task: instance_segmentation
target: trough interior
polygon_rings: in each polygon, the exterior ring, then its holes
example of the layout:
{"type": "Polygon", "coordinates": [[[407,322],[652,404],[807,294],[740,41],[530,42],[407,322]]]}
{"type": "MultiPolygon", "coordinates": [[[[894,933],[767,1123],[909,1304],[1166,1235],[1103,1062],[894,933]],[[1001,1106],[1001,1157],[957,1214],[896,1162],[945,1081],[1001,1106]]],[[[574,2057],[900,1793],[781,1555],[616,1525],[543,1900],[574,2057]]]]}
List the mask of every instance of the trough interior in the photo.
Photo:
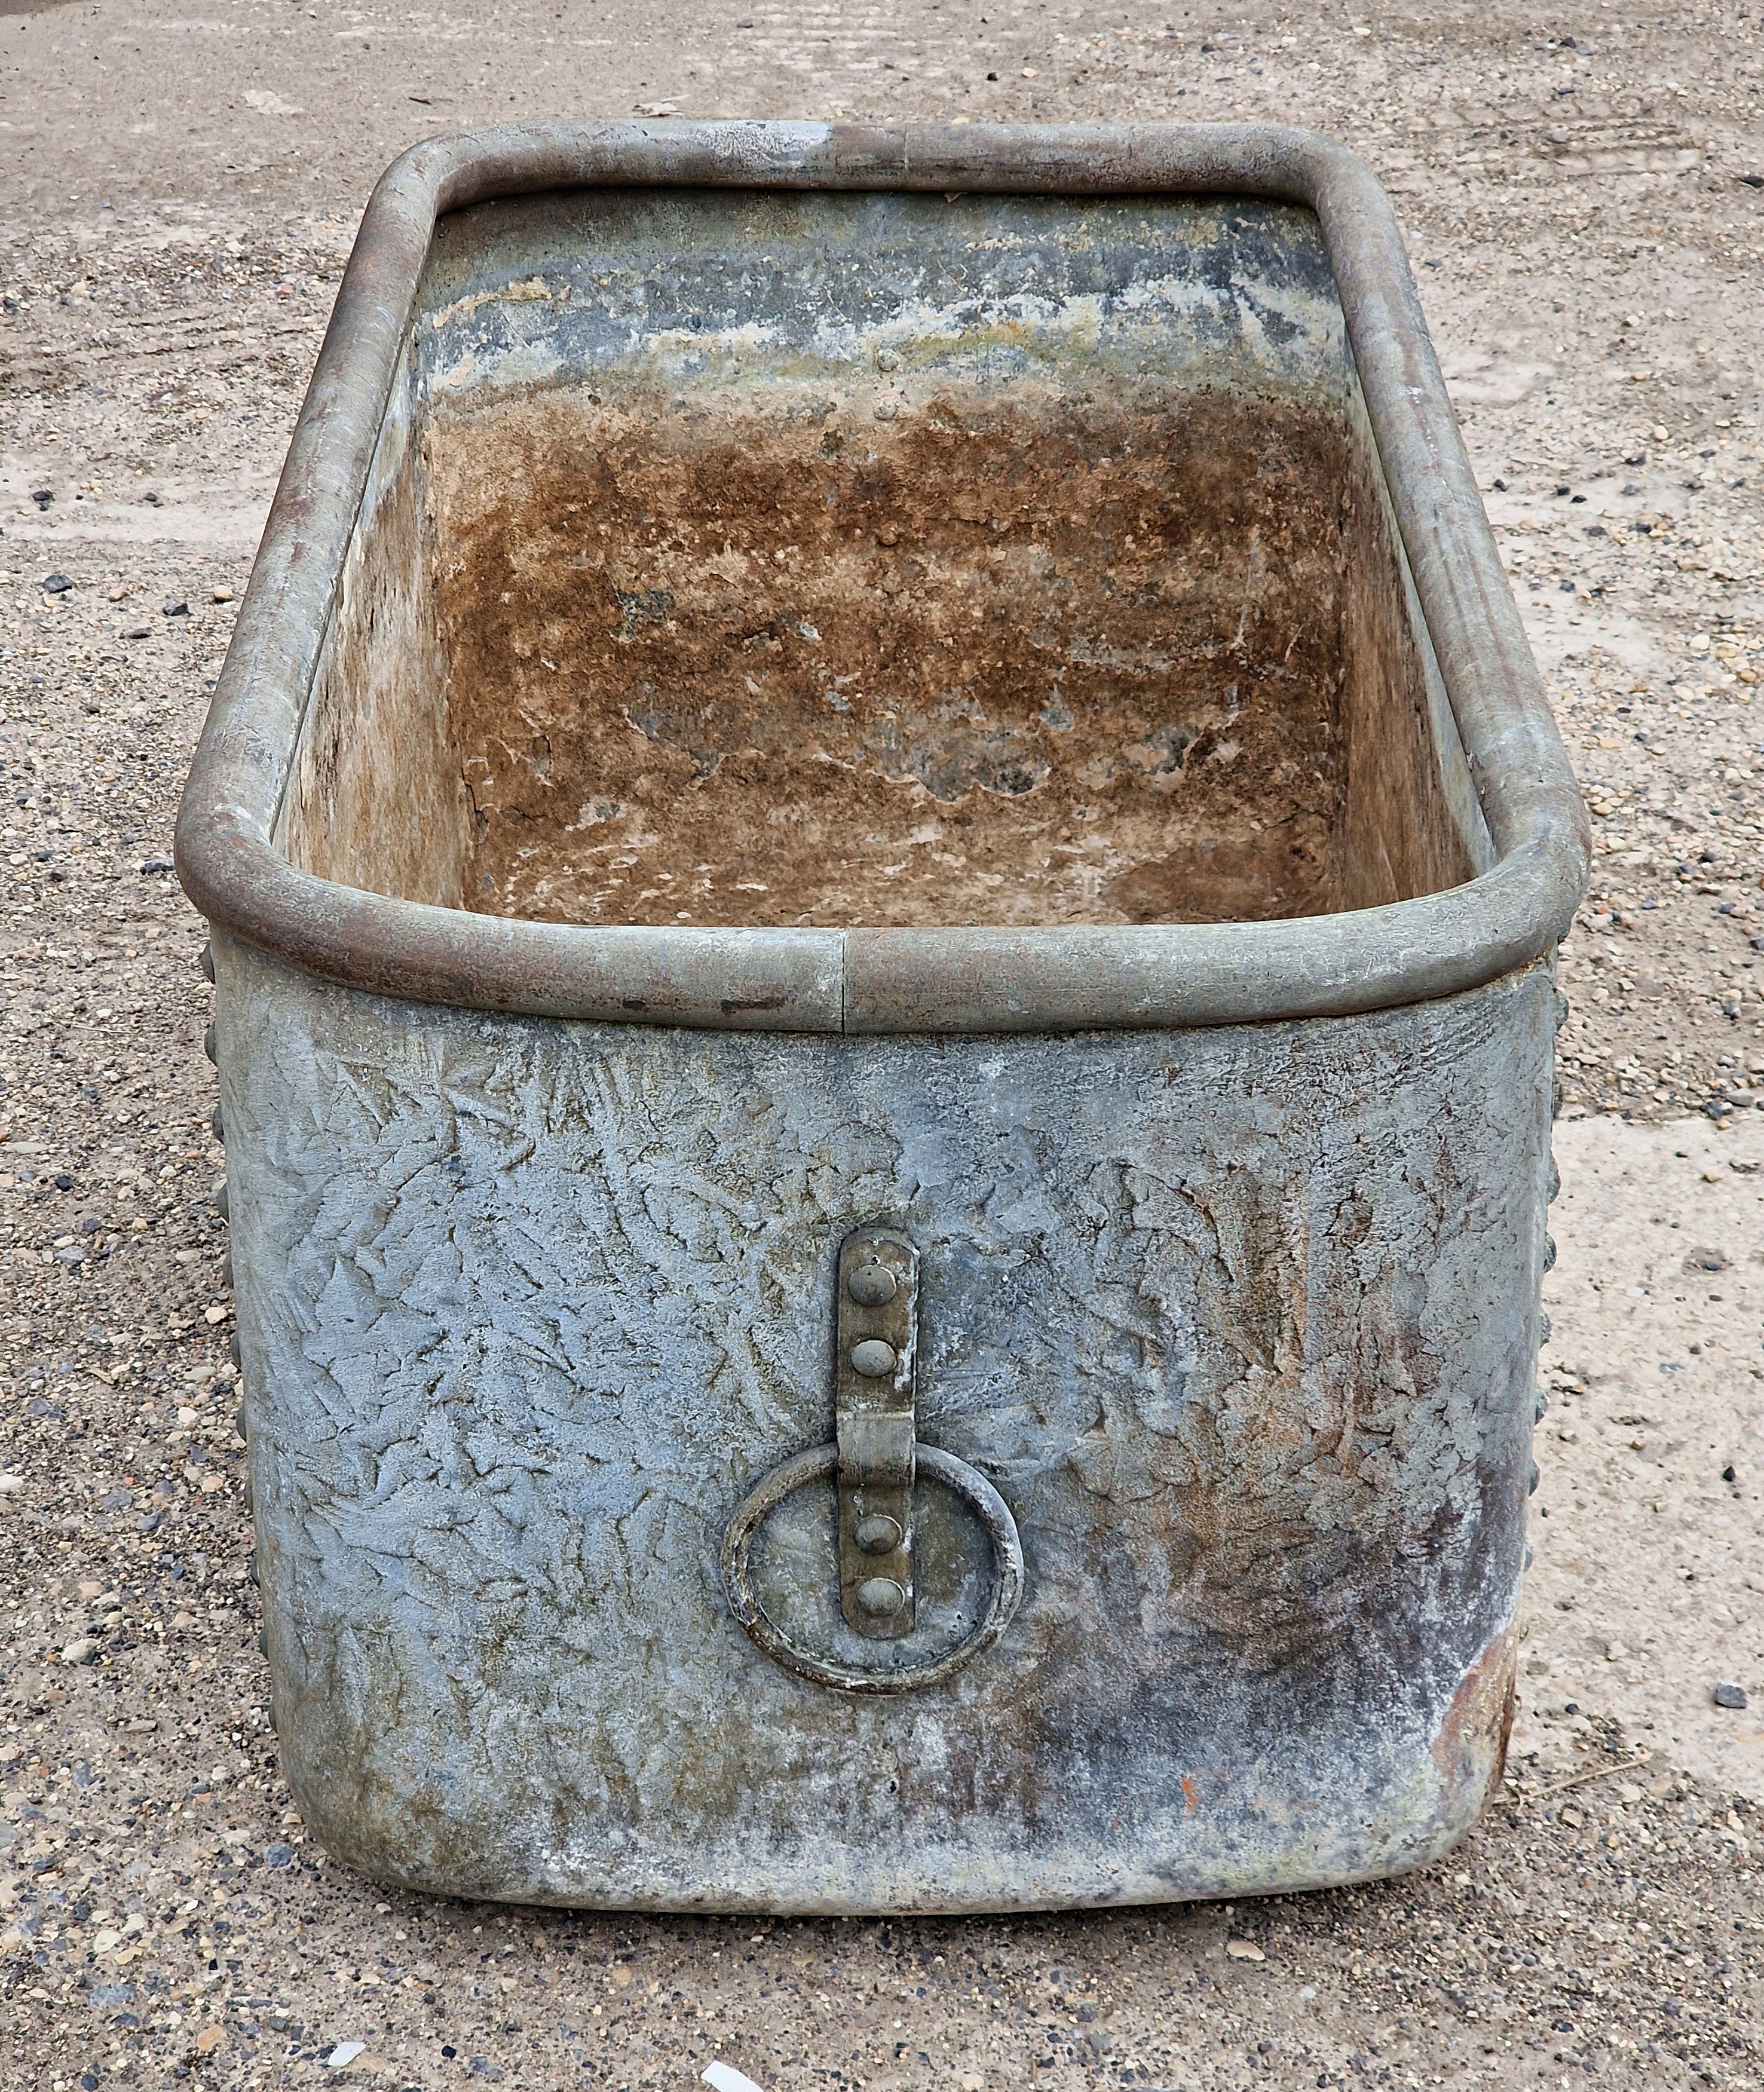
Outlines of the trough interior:
{"type": "MultiPolygon", "coordinates": [[[[544,220],[557,274],[536,272],[504,215],[445,239],[361,522],[290,793],[283,841],[297,863],[352,885],[479,911],[586,923],[896,926],[1141,923],[1302,916],[1412,897],[1471,876],[1476,841],[1448,785],[1455,759],[1344,348],[1333,381],[1217,382],[1200,344],[1177,342],[1168,357],[1076,349],[1058,335],[1013,357],[894,332],[816,356],[720,345],[694,361],[676,313],[609,354],[586,318],[594,296],[611,314],[621,286],[569,278],[570,241],[544,220]],[[426,345],[488,313],[502,332],[443,352],[426,345]],[[510,375],[511,342],[552,344],[552,357],[510,375]]],[[[732,223],[695,223],[698,287],[746,260],[732,223]]],[[[903,237],[940,199],[891,198],[903,237]]]]}

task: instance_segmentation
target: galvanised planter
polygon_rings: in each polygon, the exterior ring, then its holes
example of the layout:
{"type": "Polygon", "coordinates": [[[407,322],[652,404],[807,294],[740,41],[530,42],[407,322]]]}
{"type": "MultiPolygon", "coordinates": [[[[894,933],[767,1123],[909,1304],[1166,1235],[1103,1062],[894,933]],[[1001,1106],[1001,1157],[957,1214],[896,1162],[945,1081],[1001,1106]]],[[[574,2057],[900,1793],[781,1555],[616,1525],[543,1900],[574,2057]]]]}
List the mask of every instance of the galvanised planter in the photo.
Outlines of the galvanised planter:
{"type": "Polygon", "coordinates": [[[317,1835],[383,1881],[530,1902],[775,1912],[1006,1909],[1282,1891],[1410,1869],[1450,1848],[1498,1783],[1511,1705],[1549,1161],[1555,946],[1583,888],[1585,824],[1489,534],[1386,199],[1355,158],[1310,135],[1259,127],[1089,130],[552,123],[431,142],[403,158],[377,189],[339,300],[184,801],[178,862],[209,920],[261,1585],[286,1772],[317,1835]]]}

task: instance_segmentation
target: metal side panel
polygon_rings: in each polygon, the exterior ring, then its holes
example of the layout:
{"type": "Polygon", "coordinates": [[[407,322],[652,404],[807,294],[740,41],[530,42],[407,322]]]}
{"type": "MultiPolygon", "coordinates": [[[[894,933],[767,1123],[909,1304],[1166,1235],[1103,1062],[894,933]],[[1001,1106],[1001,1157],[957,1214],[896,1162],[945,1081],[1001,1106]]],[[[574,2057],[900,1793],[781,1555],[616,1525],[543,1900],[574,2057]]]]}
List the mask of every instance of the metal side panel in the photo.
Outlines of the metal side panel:
{"type": "Polygon", "coordinates": [[[527,1902],[780,1913],[1022,1908],[1282,1891],[1401,1870],[1438,1855],[1474,1818],[1498,1774],[1511,1703],[1548,1156],[1554,986],[1541,964],[1446,1001],[1323,1020],[1074,1036],[796,1036],[594,1025],[402,1005],[316,979],[220,936],[218,1026],[262,1595],[285,1769],[307,1822],[333,1852],[388,1882],[527,1902]],[[917,1252],[914,1424],[919,1440],[910,1633],[867,1640],[841,1618],[838,1485],[830,1466],[785,1496],[751,1534],[754,1588],[791,1640],[845,1666],[923,1662],[916,1690],[846,1692],[776,1662],[733,1616],[718,1559],[737,1507],[779,1465],[833,1440],[840,1246],[868,1226],[897,1230],[917,1252]],[[1014,1521],[1022,1550],[1021,1602],[971,1661],[939,1665],[991,1599],[997,1536],[1014,1521]],[[1009,1511],[989,1544],[953,1473],[979,1476],[1009,1511]]]}

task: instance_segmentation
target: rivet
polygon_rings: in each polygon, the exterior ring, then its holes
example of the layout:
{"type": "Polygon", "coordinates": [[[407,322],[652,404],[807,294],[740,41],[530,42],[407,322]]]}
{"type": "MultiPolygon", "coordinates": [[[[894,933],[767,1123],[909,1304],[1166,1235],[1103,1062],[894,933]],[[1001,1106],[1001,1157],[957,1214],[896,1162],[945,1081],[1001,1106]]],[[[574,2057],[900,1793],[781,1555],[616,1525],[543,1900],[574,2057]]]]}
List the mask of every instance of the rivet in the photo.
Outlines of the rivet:
{"type": "Polygon", "coordinates": [[[1541,1480],[1540,1470],[1534,1461],[1529,1467],[1528,1481],[1528,1494],[1534,1494],[1538,1488],[1541,1480]]]}
{"type": "Polygon", "coordinates": [[[897,1363],[897,1355],[893,1346],[880,1339],[871,1338],[862,1341],[854,1346],[850,1354],[850,1364],[854,1372],[865,1377],[880,1378],[892,1375],[897,1363]]]}
{"type": "Polygon", "coordinates": [[[897,1614],[905,1605],[906,1593],[901,1584],[890,1578],[876,1577],[867,1580],[858,1587],[854,1595],[859,1608],[872,1618],[886,1619],[897,1614]]]}
{"type": "Polygon", "coordinates": [[[242,1368],[242,1344],[239,1332],[236,1329],[229,1338],[228,1355],[236,1369],[242,1368]]]}
{"type": "Polygon", "coordinates": [[[1552,1236],[1546,1233],[1543,1246],[1543,1269],[1546,1273],[1553,1269],[1557,1260],[1557,1247],[1552,1236]]]}
{"type": "Polygon", "coordinates": [[[203,1043],[205,1053],[212,1063],[218,1065],[218,1032],[215,1026],[211,1023],[205,1027],[203,1043]]]}
{"type": "Polygon", "coordinates": [[[869,1554],[878,1555],[892,1553],[900,1546],[904,1537],[902,1528],[896,1519],[886,1515],[873,1514],[861,1519],[855,1528],[854,1538],[859,1550],[869,1554]]]}
{"type": "Polygon", "coordinates": [[[847,1289],[853,1300],[864,1306],[882,1306],[893,1299],[898,1288],[895,1275],[886,1265],[878,1261],[870,1261],[858,1265],[849,1275],[847,1289]]]}

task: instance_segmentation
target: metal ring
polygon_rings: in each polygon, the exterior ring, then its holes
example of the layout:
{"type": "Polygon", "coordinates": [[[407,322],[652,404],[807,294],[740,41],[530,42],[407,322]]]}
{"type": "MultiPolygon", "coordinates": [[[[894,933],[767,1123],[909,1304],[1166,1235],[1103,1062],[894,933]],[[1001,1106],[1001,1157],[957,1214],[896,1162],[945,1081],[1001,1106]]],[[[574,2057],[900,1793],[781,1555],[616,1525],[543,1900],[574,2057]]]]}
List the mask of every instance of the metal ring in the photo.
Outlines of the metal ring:
{"type": "Polygon", "coordinates": [[[935,1660],[892,1671],[867,1671],[823,1661],[795,1648],[765,1612],[749,1581],[748,1554],[754,1532],[768,1513],[806,1484],[837,1474],[839,1456],[837,1445],[830,1443],[793,1456],[767,1475],[737,1507],[724,1533],[720,1555],[721,1575],[732,1614],[758,1646],[781,1666],[811,1682],[854,1693],[885,1694],[921,1689],[945,1681],[999,1638],[1011,1619],[1021,1599],[1024,1572],[1020,1540],[1013,1515],[1000,1495],[976,1469],[947,1452],[919,1443],[915,1448],[915,1469],[966,1499],[984,1524],[993,1551],[995,1573],[989,1605],[975,1629],[964,1641],[935,1660]]]}

